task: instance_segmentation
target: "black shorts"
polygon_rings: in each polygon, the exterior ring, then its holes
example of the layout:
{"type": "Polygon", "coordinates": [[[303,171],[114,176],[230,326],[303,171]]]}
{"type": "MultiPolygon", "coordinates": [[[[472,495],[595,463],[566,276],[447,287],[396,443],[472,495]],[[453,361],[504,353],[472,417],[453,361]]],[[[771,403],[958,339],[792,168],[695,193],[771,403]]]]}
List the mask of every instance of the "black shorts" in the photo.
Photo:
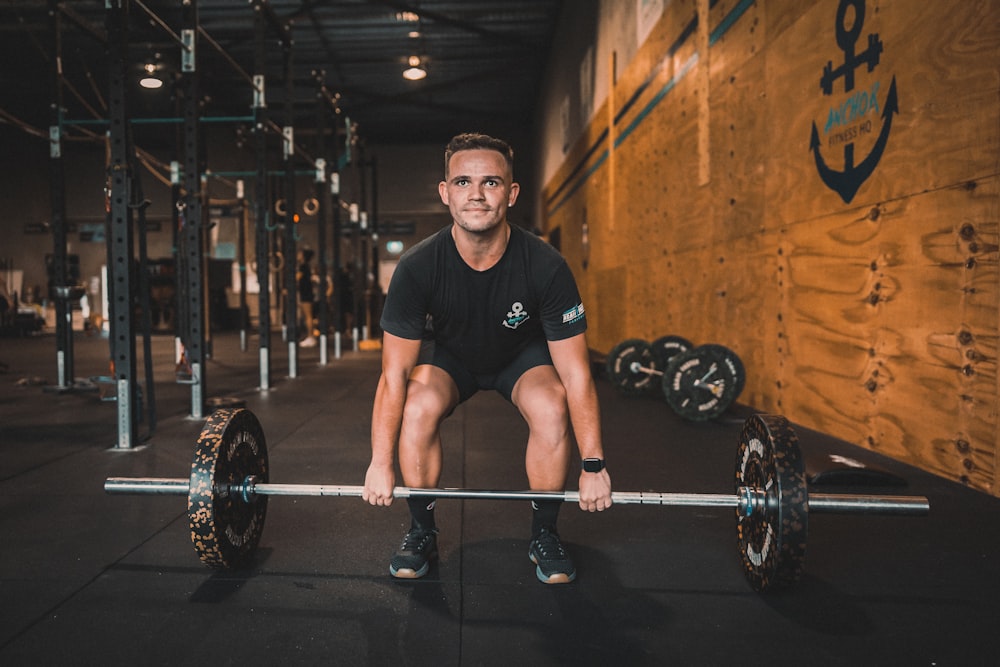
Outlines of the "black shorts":
{"type": "Polygon", "coordinates": [[[427,364],[435,366],[447,372],[456,384],[459,394],[459,403],[464,402],[480,390],[495,390],[509,401],[514,387],[519,378],[528,370],[537,366],[553,365],[546,340],[540,339],[528,344],[507,366],[496,373],[476,375],[467,370],[455,356],[446,349],[435,344],[433,340],[423,341],[417,364],[427,364]]]}

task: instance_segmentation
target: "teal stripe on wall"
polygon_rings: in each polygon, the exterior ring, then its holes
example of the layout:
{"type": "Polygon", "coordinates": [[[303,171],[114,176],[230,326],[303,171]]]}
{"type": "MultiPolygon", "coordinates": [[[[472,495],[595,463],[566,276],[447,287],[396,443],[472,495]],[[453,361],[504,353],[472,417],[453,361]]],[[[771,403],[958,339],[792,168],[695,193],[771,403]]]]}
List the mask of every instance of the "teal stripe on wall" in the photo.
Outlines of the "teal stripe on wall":
{"type": "MultiPolygon", "coordinates": [[[[547,203],[551,205],[547,212],[548,216],[554,215],[586,182],[607,160],[609,153],[607,148],[600,152],[592,165],[584,170],[583,166],[607,139],[608,133],[606,129],[586,151],[585,155],[564,181],[560,185],[547,203]]],[[[696,52],[683,64],[681,68],[617,135],[614,144],[616,149],[627,139],[642,122],[646,120],[651,112],[676,86],[690,71],[698,61],[699,56],[696,52]]],[[[756,0],[741,0],[710,35],[709,44],[714,45],[738,20],[756,0]]],[[[694,32],[690,23],[685,30],[683,37],[672,45],[664,58],[669,58],[694,32]]],[[[649,84],[651,76],[629,97],[629,107],[641,93],[649,84]]],[[[615,117],[616,126],[623,115],[624,110],[615,117]]]]}

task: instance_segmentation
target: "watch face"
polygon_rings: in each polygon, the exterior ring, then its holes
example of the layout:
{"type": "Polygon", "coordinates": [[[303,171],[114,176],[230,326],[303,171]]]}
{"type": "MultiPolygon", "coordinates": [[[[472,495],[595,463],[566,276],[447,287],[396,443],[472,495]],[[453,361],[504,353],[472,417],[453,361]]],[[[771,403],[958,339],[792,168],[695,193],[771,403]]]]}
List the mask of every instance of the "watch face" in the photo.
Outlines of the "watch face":
{"type": "Polygon", "coordinates": [[[604,467],[604,462],[599,459],[583,459],[583,468],[585,472],[600,472],[604,467]]]}

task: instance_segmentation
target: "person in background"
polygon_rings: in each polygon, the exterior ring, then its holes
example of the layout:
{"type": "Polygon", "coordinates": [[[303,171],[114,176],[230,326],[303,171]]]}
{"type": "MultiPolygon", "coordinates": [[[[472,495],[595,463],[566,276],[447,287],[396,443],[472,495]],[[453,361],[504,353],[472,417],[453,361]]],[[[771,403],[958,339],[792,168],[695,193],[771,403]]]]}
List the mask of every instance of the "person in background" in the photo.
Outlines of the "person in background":
{"type": "Polygon", "coordinates": [[[314,347],[317,343],[314,325],[314,310],[315,294],[311,262],[314,254],[310,248],[304,248],[298,255],[298,268],[296,274],[298,297],[298,304],[302,319],[305,336],[298,344],[302,347],[314,347]]]}

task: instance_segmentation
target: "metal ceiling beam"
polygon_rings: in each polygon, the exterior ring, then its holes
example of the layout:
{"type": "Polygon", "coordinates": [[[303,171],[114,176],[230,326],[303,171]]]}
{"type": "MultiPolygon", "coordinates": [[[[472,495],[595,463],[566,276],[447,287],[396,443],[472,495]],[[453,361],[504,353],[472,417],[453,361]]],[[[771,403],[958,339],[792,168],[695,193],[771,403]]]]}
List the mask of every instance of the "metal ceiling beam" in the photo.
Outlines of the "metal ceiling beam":
{"type": "Polygon", "coordinates": [[[107,45],[107,35],[105,30],[94,25],[66,2],[60,2],[57,7],[63,15],[83,31],[93,37],[102,44],[107,45]]]}
{"type": "Polygon", "coordinates": [[[491,40],[509,44],[512,43],[527,49],[539,49],[538,45],[530,43],[515,34],[495,32],[476,24],[454,18],[450,16],[424,8],[395,0],[374,0],[377,4],[381,4],[401,12],[411,12],[434,22],[455,27],[491,40]]]}

